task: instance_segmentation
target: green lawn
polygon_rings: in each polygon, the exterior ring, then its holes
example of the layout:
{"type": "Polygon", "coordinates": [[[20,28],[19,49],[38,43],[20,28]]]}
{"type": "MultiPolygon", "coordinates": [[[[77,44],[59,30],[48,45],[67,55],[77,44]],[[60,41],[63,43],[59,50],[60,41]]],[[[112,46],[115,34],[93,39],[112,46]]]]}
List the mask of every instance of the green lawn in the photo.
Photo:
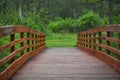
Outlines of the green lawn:
{"type": "Polygon", "coordinates": [[[58,33],[54,34],[56,33],[52,33],[46,36],[46,41],[47,47],[73,47],[77,46],[77,34],[73,33],[68,33],[62,34],[58,33]]]}

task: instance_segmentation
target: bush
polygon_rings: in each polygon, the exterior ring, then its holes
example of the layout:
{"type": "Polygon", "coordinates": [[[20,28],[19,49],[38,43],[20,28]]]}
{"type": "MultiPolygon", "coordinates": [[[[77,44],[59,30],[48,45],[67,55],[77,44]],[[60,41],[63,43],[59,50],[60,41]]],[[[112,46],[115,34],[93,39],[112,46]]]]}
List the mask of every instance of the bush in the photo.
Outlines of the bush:
{"type": "Polygon", "coordinates": [[[63,20],[63,18],[59,16],[56,16],[54,19],[54,21],[58,21],[63,20]]]}
{"type": "Polygon", "coordinates": [[[55,20],[57,21],[50,22],[48,26],[48,30],[52,32],[56,32],[54,33],[58,32],[60,33],[71,32],[77,32],[86,30],[94,28],[98,26],[101,26],[105,24],[109,24],[108,21],[107,17],[103,19],[100,18],[100,16],[92,11],[89,11],[89,12],[80,17],[76,20],[69,18],[63,19],[59,17],[56,17],[55,20]]]}
{"type": "Polygon", "coordinates": [[[32,17],[27,18],[23,18],[23,25],[25,25],[34,29],[38,31],[43,31],[43,25],[44,25],[39,15],[31,15],[32,17]]]}
{"type": "Polygon", "coordinates": [[[48,29],[51,31],[56,33],[57,32],[61,33],[72,32],[74,27],[74,23],[76,21],[71,19],[71,18],[68,18],[64,19],[59,19],[61,20],[51,22],[48,26],[48,29]]]}
{"type": "Polygon", "coordinates": [[[120,24],[120,15],[116,16],[112,19],[114,19],[114,23],[116,24],[120,24]]]}
{"type": "Polygon", "coordinates": [[[109,25],[109,18],[106,16],[104,16],[103,21],[104,26],[105,25],[109,25]]]}
{"type": "Polygon", "coordinates": [[[89,11],[89,12],[82,16],[77,19],[77,26],[79,27],[81,31],[86,30],[97,27],[98,26],[104,25],[103,24],[103,22],[99,15],[93,12],[94,11],[89,11]]]}

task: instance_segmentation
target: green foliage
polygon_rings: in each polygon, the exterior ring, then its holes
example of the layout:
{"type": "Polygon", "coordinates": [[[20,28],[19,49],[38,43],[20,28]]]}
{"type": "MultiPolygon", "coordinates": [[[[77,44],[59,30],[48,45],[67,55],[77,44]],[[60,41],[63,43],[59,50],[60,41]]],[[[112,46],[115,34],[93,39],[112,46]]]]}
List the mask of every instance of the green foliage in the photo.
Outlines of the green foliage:
{"type": "Polygon", "coordinates": [[[49,17],[49,12],[48,8],[43,9],[45,8],[41,8],[38,14],[43,22],[45,26],[47,24],[48,24],[50,20],[49,21],[50,15],[49,17]]]}
{"type": "Polygon", "coordinates": [[[120,24],[120,15],[117,16],[116,17],[115,15],[114,20],[116,24],[120,24]]]}
{"type": "Polygon", "coordinates": [[[103,19],[103,24],[105,25],[109,25],[109,20],[107,16],[106,15],[103,19]]]}
{"type": "MultiPolygon", "coordinates": [[[[8,25],[12,25],[21,24],[19,22],[18,15],[17,14],[13,12],[12,16],[11,14],[10,16],[10,12],[8,13],[5,14],[7,15],[3,15],[0,13],[1,14],[0,17],[0,26],[8,25]]],[[[11,11],[11,13],[12,13],[12,12],[11,11]]]]}
{"type": "Polygon", "coordinates": [[[79,27],[81,31],[93,28],[95,28],[95,27],[103,25],[103,22],[99,15],[93,12],[94,11],[89,11],[89,12],[85,14],[77,19],[77,26],[79,27]]]}
{"type": "Polygon", "coordinates": [[[38,15],[33,14],[35,15],[33,15],[32,13],[31,16],[30,14],[28,18],[24,17],[23,20],[23,24],[34,29],[38,31],[43,31],[43,25],[44,25],[42,21],[40,16],[38,15]]]}
{"type": "Polygon", "coordinates": [[[98,26],[101,26],[105,24],[110,24],[108,22],[108,18],[106,17],[103,19],[102,20],[98,14],[93,12],[94,11],[89,11],[89,12],[81,16],[76,20],[75,20],[71,18],[67,18],[63,19],[60,17],[56,17],[55,20],[57,21],[50,22],[48,26],[48,29],[51,31],[56,33],[57,32],[61,33],[70,32],[77,32],[89,29],[94,28],[98,26]]]}
{"type": "Polygon", "coordinates": [[[74,27],[74,20],[73,20],[70,18],[65,18],[67,19],[63,19],[56,21],[51,22],[48,26],[48,29],[51,30],[51,31],[56,33],[57,32],[64,33],[68,32],[72,32],[74,27]]]}
{"type": "Polygon", "coordinates": [[[63,20],[63,18],[59,16],[56,16],[54,19],[54,21],[59,21],[63,20]]]}

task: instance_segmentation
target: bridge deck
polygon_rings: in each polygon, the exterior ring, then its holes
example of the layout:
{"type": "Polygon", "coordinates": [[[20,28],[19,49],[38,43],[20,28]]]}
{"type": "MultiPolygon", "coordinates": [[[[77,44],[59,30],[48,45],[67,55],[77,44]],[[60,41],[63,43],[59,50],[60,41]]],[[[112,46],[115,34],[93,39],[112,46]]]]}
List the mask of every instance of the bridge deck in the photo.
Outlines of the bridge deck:
{"type": "Polygon", "coordinates": [[[80,50],[81,49],[75,48],[47,48],[49,49],[45,49],[43,52],[32,58],[21,67],[21,69],[16,72],[11,78],[11,80],[120,80],[120,73],[119,73],[106,63],[87,53],[80,50]]]}

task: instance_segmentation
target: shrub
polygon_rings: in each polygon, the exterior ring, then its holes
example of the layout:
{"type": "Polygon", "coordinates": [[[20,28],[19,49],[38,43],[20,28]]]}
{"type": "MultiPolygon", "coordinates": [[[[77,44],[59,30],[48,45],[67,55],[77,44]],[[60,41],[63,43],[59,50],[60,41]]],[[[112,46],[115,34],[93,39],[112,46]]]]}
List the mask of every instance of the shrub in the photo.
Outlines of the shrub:
{"type": "Polygon", "coordinates": [[[89,12],[85,14],[82,16],[81,16],[76,20],[69,18],[63,19],[59,17],[56,17],[55,20],[57,21],[50,22],[48,25],[48,30],[52,31],[50,32],[56,32],[54,33],[58,32],[62,33],[69,32],[77,32],[90,29],[100,26],[107,24],[109,24],[108,19],[106,16],[104,19],[101,19],[99,15],[98,14],[93,12],[94,11],[89,11],[89,12]]]}
{"type": "Polygon", "coordinates": [[[116,16],[112,19],[114,19],[114,23],[116,24],[120,24],[120,15],[116,16]]]}
{"type": "Polygon", "coordinates": [[[93,12],[94,11],[89,11],[89,12],[85,14],[77,19],[77,26],[79,27],[81,31],[93,28],[95,28],[95,27],[103,25],[103,22],[99,15],[93,12]]]}
{"type": "Polygon", "coordinates": [[[43,31],[43,23],[39,15],[34,15],[34,16],[27,18],[23,18],[23,24],[34,29],[38,31],[43,31]]]}
{"type": "Polygon", "coordinates": [[[58,21],[63,20],[63,18],[59,16],[56,16],[54,19],[54,21],[58,21]]]}
{"type": "Polygon", "coordinates": [[[71,19],[71,18],[67,18],[65,19],[61,19],[57,21],[50,22],[49,26],[48,24],[48,29],[51,31],[56,33],[57,32],[61,33],[72,32],[74,25],[74,20],[71,19]]]}

